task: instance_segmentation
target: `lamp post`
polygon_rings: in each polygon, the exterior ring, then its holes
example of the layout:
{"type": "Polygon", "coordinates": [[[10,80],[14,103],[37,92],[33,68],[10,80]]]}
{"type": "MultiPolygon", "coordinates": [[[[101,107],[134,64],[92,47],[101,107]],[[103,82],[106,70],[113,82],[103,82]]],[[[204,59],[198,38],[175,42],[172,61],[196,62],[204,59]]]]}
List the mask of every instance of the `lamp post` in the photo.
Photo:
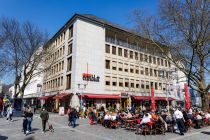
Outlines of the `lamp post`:
{"type": "MultiPolygon", "coordinates": [[[[169,95],[169,90],[170,84],[168,82],[170,81],[165,79],[166,85],[166,91],[167,105],[167,109],[169,112],[169,96],[168,93],[169,95]]],[[[168,77],[169,80],[169,78],[173,80],[177,77],[178,77],[177,74],[176,70],[169,70],[165,72],[168,72],[169,76],[168,77]]],[[[162,79],[166,78],[164,75],[164,70],[162,69],[159,70],[159,75],[162,79]]]]}
{"type": "Polygon", "coordinates": [[[83,91],[86,89],[87,85],[88,84],[82,84],[78,83],[77,86],[78,84],[78,89],[82,91],[80,93],[81,99],[80,104],[81,108],[83,105],[82,101],[83,103],[82,97],[83,91]]]}

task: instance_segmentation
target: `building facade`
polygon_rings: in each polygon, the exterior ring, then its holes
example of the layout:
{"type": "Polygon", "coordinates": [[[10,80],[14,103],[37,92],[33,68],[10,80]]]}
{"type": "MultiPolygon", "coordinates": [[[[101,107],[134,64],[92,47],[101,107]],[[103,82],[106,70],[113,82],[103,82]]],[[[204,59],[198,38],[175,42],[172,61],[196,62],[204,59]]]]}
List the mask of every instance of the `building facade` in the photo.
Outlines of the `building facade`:
{"type": "Polygon", "coordinates": [[[51,68],[44,73],[43,90],[44,95],[43,100],[51,100],[50,103],[56,108],[62,104],[74,106],[80,105],[93,106],[101,106],[119,108],[124,108],[133,104],[140,105],[144,104],[149,106],[151,97],[151,88],[154,87],[155,91],[155,99],[157,105],[164,103],[167,99],[170,101],[178,99],[177,93],[174,89],[173,80],[170,75],[172,69],[174,69],[173,65],[163,56],[159,49],[148,45],[146,39],[129,30],[96,17],[92,15],[81,15],[75,14],[52,38],[45,47],[45,49],[53,49],[53,52],[51,56],[46,58],[45,62],[55,61],[51,68]]]}

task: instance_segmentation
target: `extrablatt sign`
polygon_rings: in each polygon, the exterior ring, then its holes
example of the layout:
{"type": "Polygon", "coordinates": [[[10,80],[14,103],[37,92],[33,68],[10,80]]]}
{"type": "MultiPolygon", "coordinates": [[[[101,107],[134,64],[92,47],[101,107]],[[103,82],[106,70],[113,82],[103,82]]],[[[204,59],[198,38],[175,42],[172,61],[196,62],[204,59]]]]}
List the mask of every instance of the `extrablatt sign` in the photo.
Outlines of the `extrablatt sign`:
{"type": "Polygon", "coordinates": [[[99,82],[100,78],[100,77],[93,74],[84,73],[82,74],[83,78],[84,81],[88,81],[99,82]]]}

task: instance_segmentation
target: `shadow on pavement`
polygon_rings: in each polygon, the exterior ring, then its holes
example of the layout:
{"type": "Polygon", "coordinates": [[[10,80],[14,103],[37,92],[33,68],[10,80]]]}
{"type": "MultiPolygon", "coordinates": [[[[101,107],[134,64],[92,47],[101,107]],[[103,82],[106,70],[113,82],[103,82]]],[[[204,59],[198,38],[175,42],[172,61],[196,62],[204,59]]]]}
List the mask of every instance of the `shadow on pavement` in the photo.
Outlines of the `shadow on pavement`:
{"type": "Polygon", "coordinates": [[[28,137],[22,140],[35,140],[33,136],[29,136],[31,137],[28,137]]]}
{"type": "Polygon", "coordinates": [[[1,136],[0,134],[0,140],[7,140],[9,138],[6,136],[1,136]]]}
{"type": "Polygon", "coordinates": [[[32,132],[33,131],[41,130],[39,128],[32,128],[32,132]]]}
{"type": "Polygon", "coordinates": [[[210,132],[204,131],[200,132],[204,134],[210,135],[210,132]]]}

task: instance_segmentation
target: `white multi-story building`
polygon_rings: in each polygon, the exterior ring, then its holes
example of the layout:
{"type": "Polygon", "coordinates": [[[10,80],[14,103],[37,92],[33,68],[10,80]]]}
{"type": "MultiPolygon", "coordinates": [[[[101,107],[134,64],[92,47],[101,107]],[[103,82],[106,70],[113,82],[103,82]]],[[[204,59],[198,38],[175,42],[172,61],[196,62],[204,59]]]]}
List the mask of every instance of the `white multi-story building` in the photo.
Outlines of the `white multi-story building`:
{"type": "Polygon", "coordinates": [[[170,62],[166,59],[164,57],[159,49],[147,44],[147,39],[143,38],[134,32],[91,15],[83,15],[75,14],[49,41],[45,48],[46,49],[53,49],[54,51],[51,56],[46,58],[46,63],[53,60],[54,62],[51,69],[45,71],[44,76],[43,91],[46,95],[42,99],[49,100],[49,104],[55,103],[54,107],[56,108],[60,105],[71,105],[73,106],[80,105],[80,101],[88,106],[98,106],[102,105],[106,107],[110,106],[119,108],[120,106],[125,107],[134,103],[137,105],[144,104],[149,104],[151,97],[151,87],[153,86],[155,90],[155,99],[157,104],[159,105],[165,102],[167,97],[170,101],[178,98],[172,88],[169,95],[168,87],[173,87],[173,79],[170,78],[170,73],[172,66],[170,62]],[[161,69],[162,76],[159,75],[161,69]]]}

